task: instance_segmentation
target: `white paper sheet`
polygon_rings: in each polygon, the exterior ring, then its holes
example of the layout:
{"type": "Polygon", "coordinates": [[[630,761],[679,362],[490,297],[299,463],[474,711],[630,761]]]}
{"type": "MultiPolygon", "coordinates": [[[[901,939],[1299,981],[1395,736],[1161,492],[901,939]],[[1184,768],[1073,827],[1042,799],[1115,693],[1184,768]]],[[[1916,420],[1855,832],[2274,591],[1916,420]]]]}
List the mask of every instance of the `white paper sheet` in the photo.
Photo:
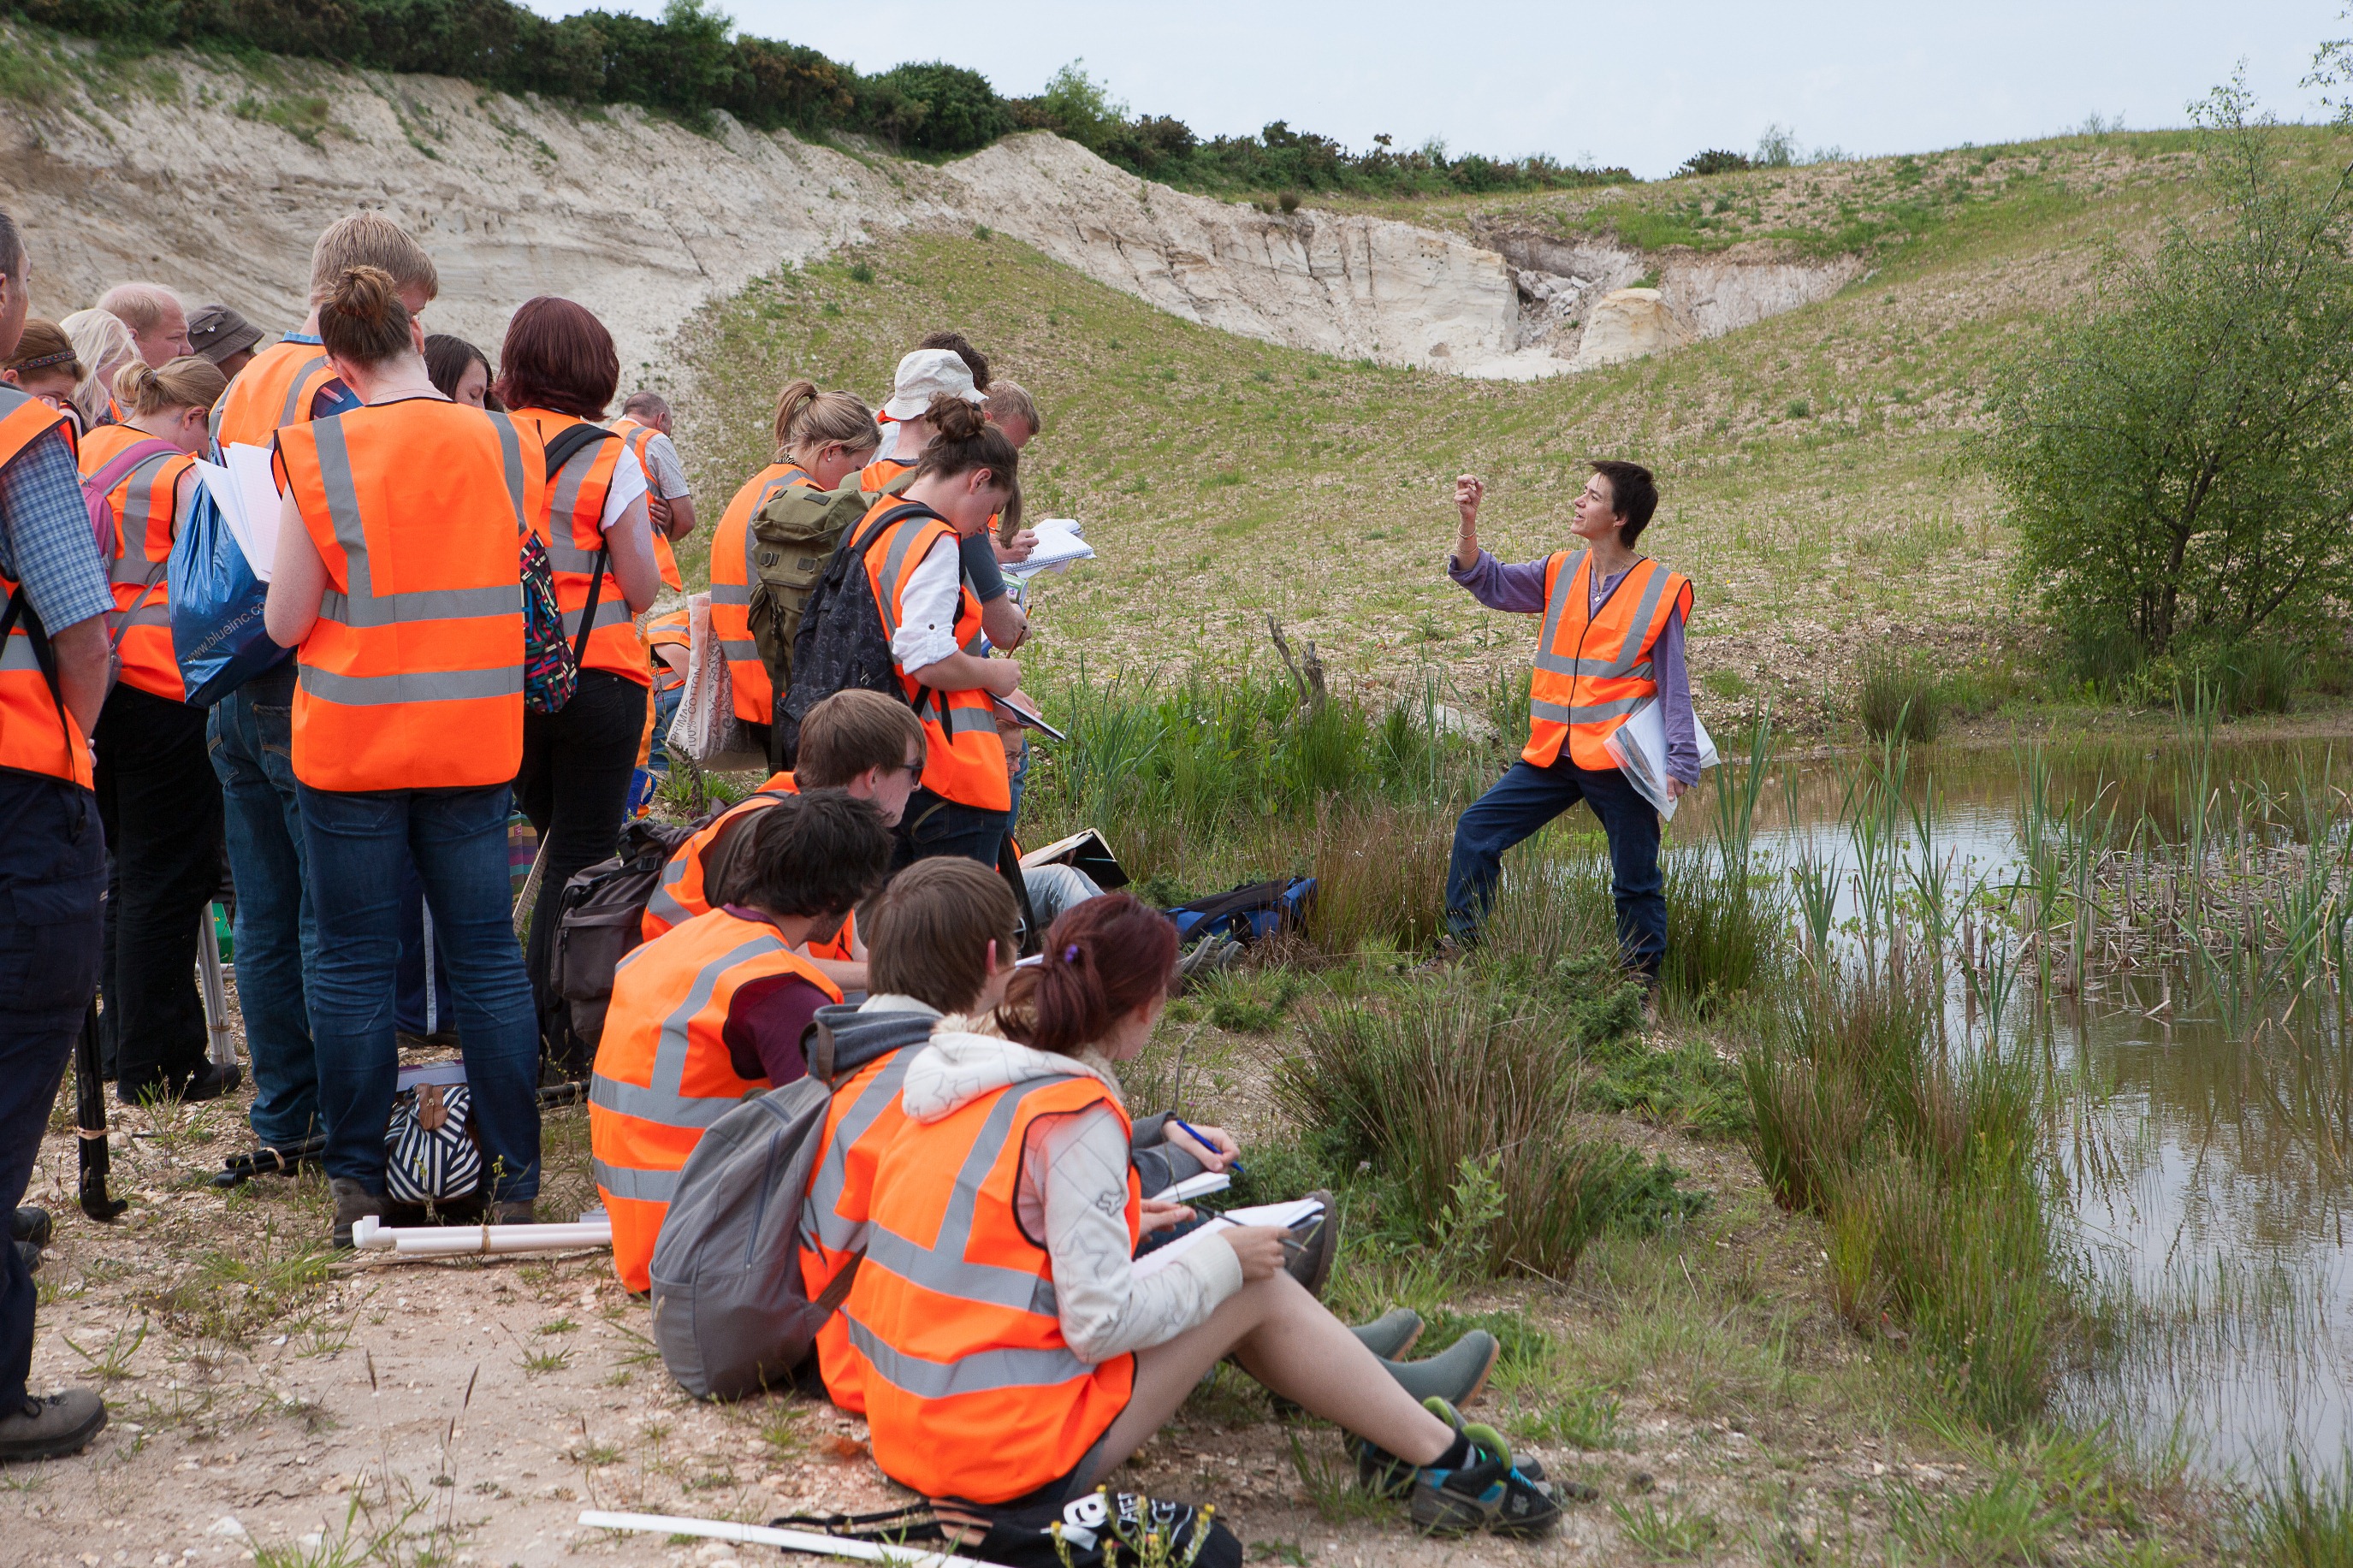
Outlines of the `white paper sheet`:
{"type": "Polygon", "coordinates": [[[1005,565],[1002,570],[1005,576],[1025,582],[1044,570],[1065,568],[1073,562],[1096,558],[1096,552],[1081,535],[1081,523],[1068,518],[1046,518],[1035,522],[1034,529],[1039,537],[1036,548],[1027,561],[1005,565]]]}
{"type": "Polygon", "coordinates": [[[271,465],[270,449],[246,444],[231,444],[225,452],[227,468],[241,500],[243,532],[238,539],[258,578],[268,583],[273,568],[280,518],[280,497],[271,465]]]}
{"type": "Polygon", "coordinates": [[[1226,1190],[1231,1186],[1231,1176],[1226,1173],[1205,1171],[1171,1185],[1152,1195],[1153,1201],[1176,1204],[1183,1204],[1226,1190]]]}
{"type": "MultiPolygon", "coordinates": [[[[1606,738],[1605,747],[1626,776],[1665,818],[1671,820],[1680,802],[1667,795],[1662,704],[1652,700],[1637,710],[1606,738]]],[[[1694,712],[1694,737],[1702,770],[1717,765],[1720,760],[1715,744],[1694,712]]]]}
{"type": "Polygon", "coordinates": [[[1227,1228],[1260,1226],[1291,1229],[1321,1212],[1322,1205],[1316,1198],[1304,1198],[1283,1203],[1240,1208],[1220,1215],[1163,1247],[1134,1260],[1131,1269],[1136,1278],[1149,1277],[1172,1265],[1177,1258],[1227,1228]]]}

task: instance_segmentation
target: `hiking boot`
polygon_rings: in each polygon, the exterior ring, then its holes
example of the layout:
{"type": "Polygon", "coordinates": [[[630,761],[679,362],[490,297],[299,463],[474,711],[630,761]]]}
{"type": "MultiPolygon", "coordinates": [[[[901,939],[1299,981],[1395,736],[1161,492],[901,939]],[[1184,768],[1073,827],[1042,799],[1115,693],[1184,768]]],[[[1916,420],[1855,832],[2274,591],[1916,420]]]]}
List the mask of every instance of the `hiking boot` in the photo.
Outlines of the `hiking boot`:
{"type": "Polygon", "coordinates": [[[242,1067],[235,1063],[223,1065],[207,1061],[194,1073],[180,1091],[179,1097],[185,1103],[195,1103],[217,1099],[237,1088],[242,1080],[242,1067]]]}
{"type": "Polygon", "coordinates": [[[0,1464],[47,1459],[73,1454],[82,1450],[107,1424],[107,1412],[99,1395],[90,1389],[75,1388],[46,1397],[25,1396],[18,1408],[0,1419],[0,1464]]]}
{"type": "Polygon", "coordinates": [[[535,1199],[502,1199],[491,1204],[487,1222],[493,1225],[528,1225],[536,1223],[535,1209],[535,1199]]]}
{"type": "Polygon", "coordinates": [[[381,1194],[370,1192],[356,1180],[349,1178],[331,1178],[329,1184],[335,1206],[332,1243],[337,1249],[349,1249],[353,1247],[353,1229],[356,1222],[363,1217],[381,1218],[385,1211],[385,1199],[381,1194]]]}
{"type": "Polygon", "coordinates": [[[52,1216],[46,1209],[31,1205],[16,1207],[12,1217],[11,1236],[13,1239],[32,1244],[35,1247],[45,1247],[51,1238],[53,1228],[52,1216]]]}
{"type": "Polygon", "coordinates": [[[1424,1405],[1469,1440],[1471,1461],[1458,1468],[1421,1467],[1414,1472],[1409,1513],[1415,1528],[1433,1536],[1453,1536],[1480,1530],[1508,1538],[1534,1538],[1556,1531],[1562,1511],[1539,1471],[1532,1476],[1527,1466],[1515,1466],[1508,1444],[1492,1426],[1466,1423],[1447,1402],[1432,1398],[1424,1405]]]}
{"type": "Polygon", "coordinates": [[[1430,956],[1415,967],[1414,973],[1435,973],[1449,968],[1468,955],[1469,946],[1451,935],[1444,935],[1438,938],[1433,944],[1430,956]]]}
{"type": "Polygon", "coordinates": [[[1306,1195],[1323,1205],[1323,1214],[1303,1243],[1289,1252],[1285,1268],[1310,1294],[1320,1300],[1338,1249],[1340,1223],[1334,1196],[1328,1190],[1319,1189],[1306,1195]]]}
{"type": "MultiPolygon", "coordinates": [[[[1359,1486],[1372,1497],[1391,1500],[1405,1500],[1410,1493],[1420,1468],[1354,1434],[1344,1434],[1344,1447],[1357,1461],[1359,1486]]],[[[1452,1405],[1440,1399],[1430,1399],[1424,1405],[1458,1431],[1470,1430],[1452,1405]]],[[[1518,1460],[1520,1474],[1532,1484],[1549,1489],[1541,1464],[1531,1456],[1518,1460]]],[[[1591,1489],[1579,1489],[1592,1496],[1591,1489]]]]}
{"type": "Polygon", "coordinates": [[[1474,1330],[1465,1334],[1450,1348],[1431,1357],[1409,1363],[1384,1359],[1383,1365],[1392,1377],[1419,1401],[1439,1398],[1456,1407],[1474,1400],[1482,1393],[1500,1351],[1499,1342],[1485,1331],[1474,1330]]]}
{"type": "Polygon", "coordinates": [[[1350,1331],[1377,1356],[1386,1360],[1394,1360],[1404,1355],[1419,1338],[1424,1326],[1422,1319],[1410,1308],[1400,1307],[1393,1309],[1371,1323],[1352,1326],[1350,1331]]]}

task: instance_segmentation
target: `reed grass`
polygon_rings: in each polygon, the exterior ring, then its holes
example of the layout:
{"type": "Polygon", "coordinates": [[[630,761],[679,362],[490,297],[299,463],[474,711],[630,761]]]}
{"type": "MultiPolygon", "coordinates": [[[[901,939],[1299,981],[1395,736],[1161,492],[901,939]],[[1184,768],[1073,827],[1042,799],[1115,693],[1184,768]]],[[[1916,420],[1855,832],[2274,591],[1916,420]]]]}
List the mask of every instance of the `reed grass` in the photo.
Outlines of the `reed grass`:
{"type": "Polygon", "coordinates": [[[1882,647],[1867,651],[1859,661],[1856,712],[1866,734],[1873,740],[1898,738],[1916,744],[1933,742],[1941,731],[1946,702],[1942,683],[1926,656],[1918,651],[1901,652],[1882,647]]]}
{"type": "Polygon", "coordinates": [[[2336,1472],[2308,1469],[2298,1456],[2289,1455],[2283,1474],[2268,1483],[2251,1500],[2246,1524],[2250,1559],[2269,1568],[2353,1568],[2353,1451],[2348,1451],[2336,1472]]]}

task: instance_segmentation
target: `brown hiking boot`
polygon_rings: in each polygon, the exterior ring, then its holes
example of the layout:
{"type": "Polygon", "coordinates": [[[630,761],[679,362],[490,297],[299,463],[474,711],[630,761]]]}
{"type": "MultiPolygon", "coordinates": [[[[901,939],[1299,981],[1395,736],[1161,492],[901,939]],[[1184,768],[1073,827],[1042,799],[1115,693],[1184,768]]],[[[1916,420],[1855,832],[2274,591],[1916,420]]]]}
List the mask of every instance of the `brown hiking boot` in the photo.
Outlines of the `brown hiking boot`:
{"type": "Polygon", "coordinates": [[[0,1464],[47,1459],[79,1453],[106,1425],[108,1414],[98,1394],[86,1388],[75,1388],[46,1397],[25,1396],[17,1409],[0,1418],[0,1464]]]}
{"type": "Polygon", "coordinates": [[[381,1194],[370,1192],[356,1180],[349,1178],[332,1178],[329,1184],[335,1206],[332,1237],[332,1245],[341,1250],[353,1247],[353,1232],[355,1223],[362,1217],[383,1217],[385,1201],[381,1194]]]}

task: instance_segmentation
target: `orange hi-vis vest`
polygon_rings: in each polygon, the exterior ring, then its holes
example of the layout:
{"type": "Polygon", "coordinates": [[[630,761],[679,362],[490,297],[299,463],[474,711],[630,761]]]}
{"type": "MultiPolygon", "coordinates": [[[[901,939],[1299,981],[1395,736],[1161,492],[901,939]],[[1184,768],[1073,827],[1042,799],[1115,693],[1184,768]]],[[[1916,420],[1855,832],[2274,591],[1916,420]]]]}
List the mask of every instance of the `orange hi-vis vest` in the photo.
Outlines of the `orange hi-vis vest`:
{"type": "MultiPolygon", "coordinates": [[[[712,910],[704,858],[730,824],[774,804],[778,795],[798,794],[793,773],[781,771],[765,783],[758,790],[718,816],[680,846],[668,861],[641,919],[641,940],[648,942],[712,910]]],[[[832,939],[804,944],[812,957],[848,962],[854,958],[855,911],[850,912],[832,939]]]]}
{"type": "Polygon", "coordinates": [[[1531,680],[1530,735],[1522,758],[1534,766],[1549,767],[1558,758],[1566,741],[1573,765],[1593,772],[1616,768],[1606,746],[1607,738],[1634,712],[1657,698],[1651,652],[1672,613],[1680,610],[1687,620],[1694,597],[1690,580],[1644,556],[1624,574],[1598,611],[1589,611],[1590,553],[1579,554],[1569,571],[1567,552],[1552,555],[1545,575],[1546,605],[1531,680]]]}
{"type": "MultiPolygon", "coordinates": [[[[549,483],[535,524],[548,552],[567,639],[577,639],[597,558],[606,542],[601,525],[606,500],[619,463],[629,457],[622,441],[594,440],[573,455],[549,483]]],[[[632,614],[608,559],[582,668],[617,674],[651,688],[649,652],[635,628],[632,614]]],[[[517,426],[533,432],[543,447],[577,421],[569,416],[536,408],[512,411],[517,426]]]]}
{"type": "MultiPolygon", "coordinates": [[[[33,606],[25,601],[0,647],[0,769],[62,779],[90,789],[94,787],[89,741],[43,672],[28,621],[33,606]]],[[[70,452],[75,447],[73,428],[63,414],[10,384],[0,384],[0,469],[4,469],[47,432],[58,429],[70,452]]],[[[0,574],[0,607],[16,596],[19,584],[0,574]]]]}
{"type": "MultiPolygon", "coordinates": [[[[655,495],[655,468],[647,451],[651,438],[661,432],[626,416],[611,423],[607,427],[619,437],[638,462],[647,480],[649,496],[655,495]]],[[[674,591],[683,591],[683,580],[676,561],[671,541],[665,531],[658,528],[651,531],[653,548],[660,576],[665,584],[674,591]]]]}
{"type": "Polygon", "coordinates": [[[230,384],[214,410],[209,423],[215,442],[224,451],[231,443],[268,447],[276,431],[288,426],[311,422],[315,396],[337,374],[321,345],[283,341],[260,352],[230,384]]]}
{"type": "MultiPolygon", "coordinates": [[[[947,800],[982,811],[1008,811],[1011,802],[1008,768],[996,723],[993,695],[983,689],[927,692],[916,710],[926,733],[926,757],[921,784],[947,800]]],[[[883,526],[879,521],[892,510],[910,505],[896,496],[881,497],[859,526],[860,531],[883,529],[864,550],[863,561],[888,642],[900,626],[901,599],[909,580],[935,544],[944,538],[954,549],[957,537],[948,523],[925,510],[883,526]]],[[[963,583],[959,563],[959,606],[952,635],[960,649],[978,657],[985,653],[980,605],[969,584],[963,583]]],[[[898,672],[905,699],[913,704],[923,688],[902,669],[898,672]]]]}
{"type": "Polygon", "coordinates": [[[522,755],[523,632],[517,559],[530,520],[543,510],[543,454],[536,432],[505,416],[434,397],[363,406],[334,419],[297,424],[278,432],[278,474],[325,563],[329,582],[316,624],[301,646],[292,718],[292,763],[298,779],[316,789],[348,792],[485,786],[512,781],[522,755]]]}
{"type": "MultiPolygon", "coordinates": [[[[926,1496],[997,1504],[1064,1477],[1077,1466],[1128,1403],[1134,1382],[1134,1356],[1124,1354],[1091,1366],[1061,1336],[1048,1250],[1023,1232],[1015,1205],[1029,1124],[1107,1104],[1128,1125],[1116,1097],[1098,1079],[1074,1077],[1035,1079],[978,1097],[934,1122],[907,1124],[882,1152],[875,1168],[866,1254],[841,1312],[848,1345],[859,1358],[873,1456],[887,1476],[926,1496]]],[[[1124,1213],[1132,1246],[1139,1232],[1140,1188],[1131,1164],[1124,1213]]]]}
{"type": "Polygon", "coordinates": [[[593,1173],[612,1224],[615,1269],[629,1290],[648,1290],[649,1261],[681,1168],[705,1131],[747,1096],[775,1088],[765,1078],[744,1078],[735,1071],[723,1034],[734,995],[748,982],[778,975],[797,975],[838,1004],[842,993],[809,963],[788,950],[775,926],[721,910],[704,914],[657,942],[641,945],[621,959],[593,1070],[589,1111],[593,1173]]]}
{"type": "MultiPolygon", "coordinates": [[[[807,1300],[820,1300],[843,1270],[862,1256],[869,1241],[876,1169],[883,1152],[909,1124],[900,1097],[906,1069],[923,1046],[908,1046],[867,1064],[833,1091],[817,1163],[800,1220],[800,1264],[807,1300]]],[[[860,1415],[866,1408],[866,1362],[851,1346],[845,1321],[839,1312],[828,1316],[815,1334],[815,1350],[828,1398],[840,1409],[860,1415]]]]}
{"type": "Polygon", "coordinates": [[[881,495],[895,479],[916,466],[913,462],[892,458],[878,458],[860,469],[859,479],[861,491],[869,495],[881,495]]]}
{"type": "Polygon", "coordinates": [[[755,514],[776,492],[795,485],[816,488],[816,480],[795,463],[772,463],[738,489],[713,534],[710,558],[711,627],[724,657],[733,688],[734,714],[747,723],[770,724],[774,720],[774,681],[759,652],[749,621],[754,541],[752,526],[755,514]]]}
{"type": "MultiPolygon", "coordinates": [[[[169,700],[185,702],[185,689],[172,640],[166,568],[177,531],[176,487],[195,461],[189,454],[162,451],[141,461],[107,497],[115,521],[110,569],[115,608],[106,620],[120,660],[120,679],[125,684],[169,700]]],[[[130,426],[109,426],[91,432],[80,446],[79,468],[86,479],[137,445],[156,439],[130,426]]]]}

